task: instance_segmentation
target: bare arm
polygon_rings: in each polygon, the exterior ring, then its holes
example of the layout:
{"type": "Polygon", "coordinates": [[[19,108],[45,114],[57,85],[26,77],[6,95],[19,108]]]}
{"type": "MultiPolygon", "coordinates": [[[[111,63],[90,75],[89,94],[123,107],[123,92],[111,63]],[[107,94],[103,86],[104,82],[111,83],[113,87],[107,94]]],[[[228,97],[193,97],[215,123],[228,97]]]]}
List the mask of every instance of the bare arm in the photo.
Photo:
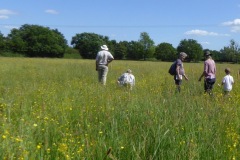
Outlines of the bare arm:
{"type": "Polygon", "coordinates": [[[98,71],[98,62],[96,60],[96,71],[98,71]]]}
{"type": "Polygon", "coordinates": [[[108,64],[107,65],[113,61],[115,59],[112,58],[110,60],[109,58],[107,62],[108,64]]]}
{"type": "Polygon", "coordinates": [[[200,82],[202,78],[205,74],[205,71],[204,70],[199,79],[200,82]]]}
{"type": "Polygon", "coordinates": [[[183,75],[186,80],[189,80],[187,76],[185,74],[183,75]]]}

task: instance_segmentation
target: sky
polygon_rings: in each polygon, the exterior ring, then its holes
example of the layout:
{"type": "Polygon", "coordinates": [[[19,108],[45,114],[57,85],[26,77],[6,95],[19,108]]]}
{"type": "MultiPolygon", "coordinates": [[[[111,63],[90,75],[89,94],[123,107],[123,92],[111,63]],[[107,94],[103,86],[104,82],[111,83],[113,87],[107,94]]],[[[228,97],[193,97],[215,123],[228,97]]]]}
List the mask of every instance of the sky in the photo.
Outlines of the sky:
{"type": "Polygon", "coordinates": [[[183,39],[193,39],[202,45],[203,49],[218,50],[230,45],[230,40],[235,40],[239,45],[240,41],[240,0],[0,0],[0,31],[5,37],[9,34],[13,28],[20,28],[23,24],[38,25],[52,29],[56,29],[63,34],[69,45],[73,36],[86,32],[98,34],[104,36],[108,36],[110,40],[123,41],[139,41],[141,32],[146,32],[154,42],[157,45],[164,42],[172,44],[176,48],[183,39]]]}

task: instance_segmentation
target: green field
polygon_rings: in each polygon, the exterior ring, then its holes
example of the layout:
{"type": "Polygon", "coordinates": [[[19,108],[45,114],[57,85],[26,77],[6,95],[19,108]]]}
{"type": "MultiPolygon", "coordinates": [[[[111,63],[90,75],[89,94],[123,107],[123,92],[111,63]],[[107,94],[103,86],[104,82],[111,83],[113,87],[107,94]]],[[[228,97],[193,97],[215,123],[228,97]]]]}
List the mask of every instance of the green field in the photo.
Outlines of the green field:
{"type": "Polygon", "coordinates": [[[237,72],[240,65],[228,64],[217,64],[217,81],[214,87],[214,97],[203,94],[203,82],[197,82],[203,70],[203,63],[183,63],[190,81],[183,81],[181,94],[175,93],[175,87],[173,79],[167,72],[171,63],[163,62],[123,61],[113,61],[109,66],[109,71],[106,88],[97,83],[97,74],[94,60],[41,59],[19,58],[0,58],[0,111],[1,117],[0,140],[1,144],[0,159],[27,159],[31,160],[35,159],[50,160],[75,159],[102,160],[106,159],[131,160],[153,160],[198,159],[215,160],[240,159],[240,106],[240,87],[237,72]],[[130,67],[136,78],[136,87],[131,91],[118,87],[116,83],[118,77],[130,67]],[[230,67],[235,81],[231,96],[227,97],[222,95],[222,88],[217,85],[223,79],[225,67],[230,67]]]}

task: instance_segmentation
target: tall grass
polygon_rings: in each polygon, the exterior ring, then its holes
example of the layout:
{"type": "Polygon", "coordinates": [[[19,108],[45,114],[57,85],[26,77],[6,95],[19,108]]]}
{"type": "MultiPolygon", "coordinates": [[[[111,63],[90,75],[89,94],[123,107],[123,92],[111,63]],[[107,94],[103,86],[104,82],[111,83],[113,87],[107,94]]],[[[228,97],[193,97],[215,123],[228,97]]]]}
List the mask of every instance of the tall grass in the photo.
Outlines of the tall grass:
{"type": "Polygon", "coordinates": [[[173,78],[167,73],[170,63],[158,62],[114,61],[110,64],[106,87],[102,86],[97,82],[97,74],[94,60],[39,59],[19,58],[0,58],[0,65],[0,111],[1,117],[0,140],[1,144],[0,153],[0,159],[97,159],[131,159],[135,160],[158,159],[239,159],[240,122],[239,117],[240,92],[239,80],[236,74],[240,66],[231,64],[217,64],[217,79],[213,97],[203,94],[203,82],[197,82],[203,68],[203,63],[184,63],[185,69],[190,81],[183,81],[181,94],[176,93],[173,78]],[[230,97],[225,97],[222,93],[222,88],[216,84],[221,83],[225,67],[230,67],[236,82],[230,97]],[[116,83],[117,78],[128,68],[132,69],[136,79],[136,87],[131,91],[118,87],[116,83]]]}

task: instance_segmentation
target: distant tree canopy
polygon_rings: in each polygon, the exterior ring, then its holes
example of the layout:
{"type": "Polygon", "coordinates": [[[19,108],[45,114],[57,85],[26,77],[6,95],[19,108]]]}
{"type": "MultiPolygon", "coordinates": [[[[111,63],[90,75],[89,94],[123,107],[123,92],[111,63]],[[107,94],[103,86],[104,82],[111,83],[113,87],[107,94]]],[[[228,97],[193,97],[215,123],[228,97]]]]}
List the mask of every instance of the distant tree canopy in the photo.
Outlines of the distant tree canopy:
{"type": "MultiPolygon", "coordinates": [[[[147,32],[140,33],[140,38],[136,41],[122,41],[118,42],[115,40],[110,40],[109,37],[93,33],[84,32],[82,33],[78,33],[72,37],[71,42],[72,47],[68,46],[67,42],[62,33],[61,33],[56,29],[50,29],[50,28],[37,25],[24,24],[18,29],[12,29],[6,38],[0,31],[0,55],[4,56],[8,54],[15,53],[12,55],[20,54],[29,57],[61,57],[78,56],[75,52],[78,52],[80,58],[95,59],[96,56],[102,45],[106,44],[113,55],[115,59],[146,60],[151,59],[155,59],[163,61],[171,61],[175,60],[180,52],[185,52],[189,55],[186,60],[196,62],[203,60],[203,47],[195,39],[182,39],[176,48],[175,48],[169,43],[164,42],[156,45],[147,32]]],[[[215,61],[240,63],[240,45],[235,41],[230,39],[230,44],[223,47],[220,51],[210,50],[215,61]]]]}
{"type": "Polygon", "coordinates": [[[67,47],[67,42],[62,34],[57,30],[52,30],[47,27],[43,27],[38,25],[30,25],[26,24],[24,25],[18,29],[13,29],[9,35],[7,37],[7,43],[10,50],[17,53],[24,54],[27,56],[32,57],[63,57],[63,56],[67,47]]]}
{"type": "Polygon", "coordinates": [[[188,57],[187,56],[188,61],[192,61],[197,62],[201,60],[203,56],[203,49],[201,45],[202,44],[197,43],[197,41],[192,39],[183,39],[185,40],[181,40],[179,46],[178,44],[177,51],[180,52],[178,53],[183,52],[187,53],[188,57]]]}
{"type": "Polygon", "coordinates": [[[145,61],[146,58],[153,58],[154,56],[155,49],[154,42],[146,32],[142,32],[140,35],[140,37],[139,42],[143,49],[142,53],[142,57],[145,61]]]}
{"type": "Polygon", "coordinates": [[[142,57],[144,50],[144,49],[141,43],[137,41],[130,41],[127,46],[127,59],[135,60],[139,60],[143,58],[143,55],[142,57]]]}
{"type": "Polygon", "coordinates": [[[116,43],[114,55],[115,60],[116,59],[126,59],[127,55],[127,48],[128,42],[124,41],[122,42],[116,43]]]}
{"type": "Polygon", "coordinates": [[[226,46],[222,49],[220,51],[221,58],[225,60],[224,61],[230,62],[234,62],[239,63],[240,59],[240,48],[239,44],[232,39],[231,41],[230,39],[230,45],[228,46],[226,46]]]}
{"type": "Polygon", "coordinates": [[[100,48],[103,44],[108,44],[109,40],[109,38],[105,36],[103,36],[93,33],[88,33],[84,32],[86,33],[76,34],[73,38],[72,36],[71,44],[74,48],[79,50],[80,53],[83,58],[87,58],[92,59],[90,58],[95,58],[100,48]]]}
{"type": "Polygon", "coordinates": [[[177,56],[176,49],[171,45],[173,44],[166,43],[162,43],[158,45],[157,44],[155,52],[155,56],[157,59],[161,59],[163,61],[171,61],[177,58],[177,56]]]}
{"type": "Polygon", "coordinates": [[[4,37],[2,33],[0,31],[0,53],[4,51],[5,47],[4,37]]]}

